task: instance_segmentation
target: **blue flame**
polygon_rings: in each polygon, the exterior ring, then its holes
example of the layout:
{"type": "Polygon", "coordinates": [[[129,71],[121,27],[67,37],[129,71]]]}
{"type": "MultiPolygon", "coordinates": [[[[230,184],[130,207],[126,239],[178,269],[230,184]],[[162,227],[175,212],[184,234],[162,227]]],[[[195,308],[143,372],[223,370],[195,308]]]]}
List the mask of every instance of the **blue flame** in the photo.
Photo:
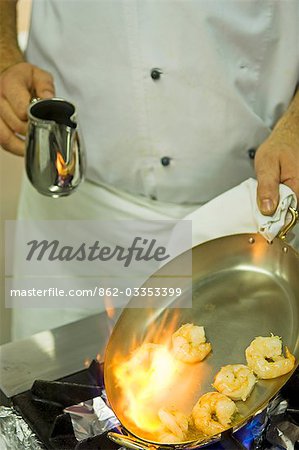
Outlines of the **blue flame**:
{"type": "MultiPolygon", "coordinates": [[[[266,415],[264,410],[263,412],[257,415],[248,423],[236,432],[234,433],[234,437],[248,450],[252,450],[256,447],[254,445],[263,432],[266,424],[265,417],[266,415]]],[[[208,445],[205,448],[208,450],[225,450],[223,446],[220,441],[214,444],[208,445]]]]}
{"type": "Polygon", "coordinates": [[[263,432],[265,428],[265,411],[256,416],[247,424],[235,433],[234,435],[242,444],[247,450],[252,450],[254,442],[260,437],[263,432]]]}

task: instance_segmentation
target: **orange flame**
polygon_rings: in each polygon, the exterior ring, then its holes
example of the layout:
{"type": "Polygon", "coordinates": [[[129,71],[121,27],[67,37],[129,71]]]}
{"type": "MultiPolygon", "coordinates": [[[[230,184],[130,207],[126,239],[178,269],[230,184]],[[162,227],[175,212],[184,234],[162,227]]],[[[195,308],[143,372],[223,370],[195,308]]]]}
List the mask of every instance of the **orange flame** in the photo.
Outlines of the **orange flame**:
{"type": "Polygon", "coordinates": [[[85,368],[88,368],[89,367],[91,363],[91,359],[89,358],[85,358],[84,362],[83,363],[85,368]]]}
{"type": "Polygon", "coordinates": [[[160,399],[167,388],[173,380],[176,370],[176,362],[165,345],[147,343],[142,345],[133,353],[129,359],[116,367],[115,374],[119,384],[124,383],[123,390],[125,394],[127,405],[126,415],[141,429],[147,432],[153,433],[160,430],[161,424],[156,413],[156,408],[152,406],[160,399]]]}
{"type": "Polygon", "coordinates": [[[75,157],[75,153],[74,152],[74,156],[71,161],[72,162],[67,163],[64,159],[60,151],[57,152],[56,161],[56,166],[58,174],[62,177],[66,177],[69,175],[73,175],[75,166],[75,161],[76,161],[75,157]]]}
{"type": "Polygon", "coordinates": [[[172,317],[167,313],[158,321],[151,324],[141,344],[135,337],[130,353],[126,355],[116,355],[113,366],[113,376],[116,384],[120,391],[120,395],[117,407],[122,411],[128,422],[127,427],[143,438],[157,441],[157,437],[164,428],[158,413],[161,408],[177,409],[189,415],[197,399],[196,393],[201,387],[201,380],[205,377],[207,370],[201,363],[195,364],[186,364],[175,358],[171,348],[172,335],[178,327],[179,317],[178,313],[174,313],[172,317]]]}
{"type": "Polygon", "coordinates": [[[113,319],[115,315],[115,308],[113,304],[112,297],[107,295],[104,298],[105,309],[108,317],[110,318],[108,319],[113,319]]]}

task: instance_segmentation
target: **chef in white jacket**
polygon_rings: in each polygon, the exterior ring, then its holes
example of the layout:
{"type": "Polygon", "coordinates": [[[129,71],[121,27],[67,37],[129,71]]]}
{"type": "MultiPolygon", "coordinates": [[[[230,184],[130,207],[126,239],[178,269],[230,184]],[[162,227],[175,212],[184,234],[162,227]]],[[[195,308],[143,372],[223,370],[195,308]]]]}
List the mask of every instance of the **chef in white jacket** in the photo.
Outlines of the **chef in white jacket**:
{"type": "MultiPolygon", "coordinates": [[[[213,0],[33,0],[31,27],[26,57],[19,51],[13,31],[15,1],[3,2],[0,17],[3,36],[1,40],[0,117],[0,143],[4,149],[20,155],[24,154],[24,143],[20,137],[26,133],[28,104],[33,95],[41,98],[62,97],[77,105],[79,123],[88,161],[86,181],[74,196],[59,201],[39,195],[24,179],[19,211],[20,218],[47,219],[141,218],[150,219],[181,218],[202,204],[254,174],[254,161],[258,183],[258,203],[264,214],[273,214],[278,200],[278,186],[280,182],[290,185],[299,198],[299,96],[296,92],[299,75],[299,0],[213,0]]],[[[46,318],[44,324],[39,317],[30,329],[24,315],[34,311],[23,311],[15,320],[16,337],[82,317],[83,311],[63,312],[34,312],[46,318]]]]}

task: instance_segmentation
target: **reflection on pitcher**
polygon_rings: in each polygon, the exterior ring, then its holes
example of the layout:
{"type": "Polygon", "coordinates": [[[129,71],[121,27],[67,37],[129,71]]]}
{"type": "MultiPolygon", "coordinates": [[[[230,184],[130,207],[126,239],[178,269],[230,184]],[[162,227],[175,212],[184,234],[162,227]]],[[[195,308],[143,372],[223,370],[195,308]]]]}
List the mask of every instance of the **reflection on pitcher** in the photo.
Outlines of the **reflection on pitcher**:
{"type": "Polygon", "coordinates": [[[26,146],[26,171],[29,179],[38,192],[44,195],[55,197],[67,196],[75,190],[83,179],[85,167],[85,159],[80,144],[75,117],[75,107],[70,103],[62,99],[56,98],[51,99],[34,100],[31,104],[28,111],[29,125],[26,146]]]}
{"type": "Polygon", "coordinates": [[[73,159],[68,163],[64,159],[61,152],[57,151],[56,163],[57,173],[58,177],[57,184],[60,187],[65,187],[70,185],[74,177],[75,168],[76,164],[76,153],[73,154],[73,159]]]}

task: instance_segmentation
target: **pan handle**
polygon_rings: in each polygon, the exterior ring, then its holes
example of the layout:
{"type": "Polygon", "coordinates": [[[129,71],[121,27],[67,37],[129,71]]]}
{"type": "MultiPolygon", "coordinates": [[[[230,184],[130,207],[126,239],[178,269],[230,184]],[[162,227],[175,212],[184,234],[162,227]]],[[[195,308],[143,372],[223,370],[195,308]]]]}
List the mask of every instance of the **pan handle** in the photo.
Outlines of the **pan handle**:
{"type": "Polygon", "coordinates": [[[278,235],[278,236],[281,240],[285,240],[286,237],[288,232],[293,228],[298,220],[299,216],[299,215],[298,211],[294,208],[289,206],[288,211],[291,215],[291,220],[285,225],[283,227],[280,231],[278,235]]]}
{"type": "MultiPolygon", "coordinates": [[[[167,445],[167,444],[159,446],[144,442],[143,442],[136,438],[132,436],[123,435],[118,433],[112,432],[107,433],[108,438],[117,444],[135,450],[165,450],[184,449],[186,446],[186,444],[179,445],[173,444],[167,445]]],[[[187,446],[188,450],[195,450],[199,448],[201,442],[196,442],[190,445],[188,443],[187,446]]],[[[234,449],[229,449],[232,450],[234,449]]]]}
{"type": "MultiPolygon", "coordinates": [[[[158,446],[143,442],[132,436],[123,435],[118,433],[112,432],[108,432],[107,437],[117,444],[133,450],[173,450],[175,445],[166,445],[158,446]]],[[[221,445],[227,450],[247,450],[232,434],[232,430],[227,430],[221,434],[221,445]]],[[[201,447],[203,443],[202,442],[195,442],[195,445],[187,445],[188,450],[197,449],[201,447]]],[[[183,443],[183,446],[175,446],[175,448],[182,448],[182,450],[185,446],[183,443]]]]}
{"type": "Polygon", "coordinates": [[[108,432],[107,437],[117,444],[134,450],[159,450],[159,447],[154,446],[146,443],[144,443],[133,437],[124,435],[118,433],[112,432],[108,432]]]}

